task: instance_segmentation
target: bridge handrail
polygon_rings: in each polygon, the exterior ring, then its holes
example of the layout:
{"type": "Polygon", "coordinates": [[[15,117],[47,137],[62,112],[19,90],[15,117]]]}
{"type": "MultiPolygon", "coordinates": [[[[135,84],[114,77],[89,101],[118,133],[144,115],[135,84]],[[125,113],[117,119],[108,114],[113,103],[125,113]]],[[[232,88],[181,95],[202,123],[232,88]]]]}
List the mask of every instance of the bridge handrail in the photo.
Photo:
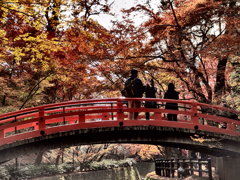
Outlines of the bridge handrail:
{"type": "Polygon", "coordinates": [[[18,115],[23,113],[34,112],[32,111],[37,110],[51,108],[57,107],[56,108],[67,106],[70,105],[76,105],[86,103],[91,104],[89,103],[100,102],[121,101],[129,101],[133,100],[146,101],[160,102],[167,103],[178,103],[191,105],[208,107],[208,108],[221,110],[230,112],[238,114],[240,114],[238,111],[217,105],[213,105],[196,102],[192,101],[178,100],[167,99],[153,98],[109,98],[107,99],[94,99],[86,100],[70,101],[58,103],[49,104],[35,107],[28,108],[21,110],[20,110],[13,112],[5,113],[1,115],[0,116],[0,120],[5,117],[13,116],[18,115]]]}
{"type": "MultiPolygon", "coordinates": [[[[189,101],[151,98],[110,98],[106,99],[95,99],[75,101],[71,101],[40,106],[0,115],[0,146],[4,144],[20,140],[24,138],[30,138],[40,136],[42,132],[55,133],[59,131],[63,131],[71,126],[73,128],[77,129],[85,127],[92,128],[88,123],[92,123],[92,127],[102,126],[118,126],[120,121],[126,124],[130,122],[126,113],[140,112],[149,112],[153,113],[151,121],[133,121],[137,125],[152,125],[194,129],[219,133],[235,136],[240,136],[238,129],[240,125],[240,121],[238,121],[220,115],[215,112],[210,111],[205,113],[201,112],[202,107],[207,108],[211,110],[224,111],[239,115],[239,111],[232,110],[224,107],[189,101]],[[176,103],[184,105],[180,110],[170,110],[162,108],[155,109],[142,107],[140,108],[131,108],[126,105],[130,101],[140,101],[143,103],[149,101],[161,103],[164,107],[166,103],[176,103]],[[184,117],[186,116],[186,119],[179,119],[175,122],[167,120],[163,115],[169,113],[178,114],[184,117]],[[219,126],[227,126],[224,128],[219,126]],[[97,121],[100,119],[101,123],[97,121]],[[185,108],[185,105],[189,106],[185,108]]],[[[139,115],[140,118],[144,119],[143,115],[139,115]]]]}

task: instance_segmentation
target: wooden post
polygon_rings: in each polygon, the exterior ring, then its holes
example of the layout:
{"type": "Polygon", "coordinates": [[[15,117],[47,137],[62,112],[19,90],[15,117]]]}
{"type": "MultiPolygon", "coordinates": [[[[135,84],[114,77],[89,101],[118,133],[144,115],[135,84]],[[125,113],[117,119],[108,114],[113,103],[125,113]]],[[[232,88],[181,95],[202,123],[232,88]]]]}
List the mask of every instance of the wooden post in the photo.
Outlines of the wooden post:
{"type": "Polygon", "coordinates": [[[166,177],[170,177],[170,164],[169,160],[166,160],[166,177]]]}
{"type": "Polygon", "coordinates": [[[4,137],[4,129],[0,130],[0,139],[3,139],[4,137]]]}
{"type": "Polygon", "coordinates": [[[107,112],[103,112],[105,113],[102,113],[102,120],[109,120],[109,114],[107,112]]]}
{"type": "Polygon", "coordinates": [[[199,120],[197,114],[197,106],[193,104],[191,104],[192,108],[191,109],[192,114],[191,117],[191,121],[192,121],[194,125],[199,125],[199,120]]]}
{"type": "Polygon", "coordinates": [[[162,113],[160,112],[155,112],[154,115],[154,120],[158,120],[159,121],[160,120],[161,122],[162,118],[162,113]]]}
{"type": "Polygon", "coordinates": [[[177,177],[180,178],[180,174],[178,170],[179,166],[180,168],[179,159],[176,160],[177,168],[177,177]]]}
{"type": "Polygon", "coordinates": [[[194,174],[193,167],[194,169],[193,163],[193,159],[190,159],[190,174],[193,175],[194,174]]]}
{"type": "Polygon", "coordinates": [[[199,173],[199,177],[202,177],[202,164],[200,160],[198,158],[198,164],[199,168],[198,169],[199,173]]]}
{"type": "Polygon", "coordinates": [[[79,124],[83,122],[85,122],[86,118],[85,120],[85,114],[79,114],[78,123],[79,124]]]}
{"type": "MultiPolygon", "coordinates": [[[[15,115],[14,117],[14,123],[18,122],[17,121],[17,119],[15,115]]],[[[14,127],[15,131],[15,134],[17,134],[17,126],[14,127]]]]}
{"type": "Polygon", "coordinates": [[[161,176],[161,161],[160,160],[156,160],[155,163],[155,172],[157,175],[161,176]]]}
{"type": "Polygon", "coordinates": [[[44,113],[44,109],[39,109],[39,121],[38,126],[39,124],[39,130],[42,132],[44,132],[46,125],[45,124],[44,113]]]}
{"type": "Polygon", "coordinates": [[[33,122],[35,123],[32,123],[34,130],[34,131],[39,130],[38,122],[33,122]]]}
{"type": "Polygon", "coordinates": [[[208,170],[209,180],[213,180],[212,175],[212,170],[211,163],[211,159],[209,158],[206,160],[208,161],[208,165],[206,166],[208,166],[208,170]]]}
{"type": "Polygon", "coordinates": [[[123,105],[123,102],[121,101],[117,101],[117,106],[118,110],[117,115],[117,121],[123,121],[124,119],[123,105]]]}
{"type": "Polygon", "coordinates": [[[185,159],[182,159],[183,163],[182,161],[182,166],[185,171],[185,174],[187,170],[186,169],[187,166],[185,165],[187,164],[185,159]]]}
{"type": "Polygon", "coordinates": [[[163,167],[164,165],[163,170],[164,168],[163,175],[165,178],[167,176],[166,167],[166,160],[163,161],[163,167]]]}
{"type": "Polygon", "coordinates": [[[234,123],[228,123],[227,125],[227,129],[228,129],[232,131],[236,131],[236,124],[234,123]]]}
{"type": "MultiPolygon", "coordinates": [[[[114,120],[114,116],[112,111],[111,114],[112,120],[114,120]]],[[[113,103],[111,103],[111,111],[113,108],[113,103]]]]}
{"type": "Polygon", "coordinates": [[[170,167],[171,173],[171,177],[174,178],[174,171],[175,173],[174,168],[174,159],[171,159],[170,162],[170,167]]]}
{"type": "Polygon", "coordinates": [[[66,124],[65,111],[65,107],[63,107],[63,124],[66,124]]]}
{"type": "Polygon", "coordinates": [[[164,176],[164,167],[163,160],[160,160],[160,176],[164,176]]]}

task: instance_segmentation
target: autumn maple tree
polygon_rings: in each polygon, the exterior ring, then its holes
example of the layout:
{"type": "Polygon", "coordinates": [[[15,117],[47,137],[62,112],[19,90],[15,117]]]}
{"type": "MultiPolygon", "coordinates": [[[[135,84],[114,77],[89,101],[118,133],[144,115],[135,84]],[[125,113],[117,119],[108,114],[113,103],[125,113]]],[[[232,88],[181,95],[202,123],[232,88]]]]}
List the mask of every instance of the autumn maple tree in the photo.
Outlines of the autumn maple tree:
{"type": "Polygon", "coordinates": [[[102,1],[74,0],[70,1],[62,0],[48,0],[39,2],[32,0],[23,0],[19,1],[1,1],[1,29],[0,33],[1,47],[1,105],[12,104],[13,100],[17,98],[16,105],[20,108],[39,104],[101,96],[110,97],[119,96],[119,89],[127,77],[130,68],[138,68],[141,72],[141,77],[145,82],[150,78],[154,78],[160,91],[159,98],[163,93],[168,82],[178,82],[178,88],[186,98],[208,103],[218,103],[228,94],[232,92],[230,75],[234,70],[231,65],[232,59],[239,60],[239,3],[235,1],[219,0],[197,0],[193,1],[187,0],[177,0],[147,1],[125,11],[126,16],[120,21],[115,21],[110,29],[106,29],[91,17],[105,13],[110,13],[111,7],[108,1],[102,1]],[[135,26],[133,14],[141,14],[145,16],[145,21],[141,25],[135,26]],[[95,82],[94,89],[89,89],[89,82],[95,82]]]}
{"type": "Polygon", "coordinates": [[[97,61],[105,56],[109,56],[107,47],[112,45],[106,39],[111,39],[111,35],[100,25],[95,21],[90,18],[90,16],[109,12],[109,6],[107,1],[76,1],[53,0],[47,1],[22,0],[18,1],[1,1],[0,6],[1,32],[0,30],[1,50],[1,95],[1,106],[7,107],[6,111],[15,110],[46,103],[51,103],[75,99],[91,98],[95,91],[99,90],[101,84],[98,80],[96,71],[91,64],[93,61],[97,61]],[[94,82],[96,90],[89,88],[93,86],[88,82],[94,82]]]}
{"type": "MultiPolygon", "coordinates": [[[[233,72],[230,63],[231,60],[239,61],[239,43],[240,39],[239,34],[239,3],[235,1],[220,0],[216,1],[212,0],[197,0],[193,1],[187,0],[161,0],[157,6],[150,6],[153,1],[149,1],[145,5],[140,4],[130,9],[125,11],[129,15],[133,13],[143,13],[150,18],[139,27],[138,35],[145,31],[149,34],[145,35],[145,42],[142,35],[137,40],[144,42],[142,48],[137,48],[136,52],[132,47],[128,53],[119,55],[127,62],[134,60],[134,67],[141,69],[144,73],[148,72],[158,80],[159,74],[170,74],[181,81],[177,84],[182,92],[188,92],[188,96],[200,102],[209,103],[219,103],[225,95],[231,93],[231,86],[229,83],[230,74],[233,72]],[[156,73],[150,72],[154,70],[156,73]]],[[[132,37],[131,41],[136,41],[132,37]]]]}

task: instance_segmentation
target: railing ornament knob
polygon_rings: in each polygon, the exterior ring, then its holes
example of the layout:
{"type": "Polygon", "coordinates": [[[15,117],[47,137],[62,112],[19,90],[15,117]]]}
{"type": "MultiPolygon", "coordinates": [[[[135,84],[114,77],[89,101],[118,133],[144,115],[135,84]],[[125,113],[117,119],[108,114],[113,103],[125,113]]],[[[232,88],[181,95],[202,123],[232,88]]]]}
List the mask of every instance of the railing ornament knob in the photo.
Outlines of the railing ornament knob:
{"type": "Polygon", "coordinates": [[[121,127],[125,124],[123,122],[119,122],[119,126],[121,127]]]}
{"type": "Polygon", "coordinates": [[[45,131],[41,130],[40,133],[43,137],[45,135],[45,131]]]}

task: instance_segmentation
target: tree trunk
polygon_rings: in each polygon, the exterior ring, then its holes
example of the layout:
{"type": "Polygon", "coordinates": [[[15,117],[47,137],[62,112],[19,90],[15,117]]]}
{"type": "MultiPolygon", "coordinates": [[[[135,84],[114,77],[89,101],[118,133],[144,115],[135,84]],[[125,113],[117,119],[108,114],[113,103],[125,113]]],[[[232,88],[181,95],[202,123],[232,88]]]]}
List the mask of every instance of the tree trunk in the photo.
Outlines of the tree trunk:
{"type": "MultiPolygon", "coordinates": [[[[214,92],[214,100],[217,102],[219,102],[221,99],[224,94],[225,96],[226,86],[226,81],[225,76],[226,68],[228,60],[228,56],[224,56],[226,57],[221,57],[218,64],[217,69],[216,78],[216,82],[214,92]]],[[[236,11],[234,9],[236,6],[236,1],[226,1],[226,4],[224,5],[228,6],[228,7],[230,11],[228,15],[226,16],[229,18],[233,17],[236,15],[236,11]]],[[[228,20],[226,23],[226,30],[225,34],[232,34],[235,30],[236,27],[232,25],[228,20]]]]}
{"type": "Polygon", "coordinates": [[[6,97],[7,97],[5,93],[3,96],[2,102],[2,106],[5,106],[6,104],[6,97]]]}
{"type": "Polygon", "coordinates": [[[55,165],[56,166],[58,166],[60,162],[60,158],[61,158],[63,162],[63,158],[64,148],[60,148],[58,152],[58,154],[56,158],[55,165]]]}
{"type": "Polygon", "coordinates": [[[228,57],[224,57],[220,59],[217,67],[216,80],[216,82],[214,92],[214,100],[218,102],[222,97],[225,93],[225,80],[226,82],[225,75],[226,67],[228,59],[228,57]]]}
{"type": "Polygon", "coordinates": [[[45,151],[40,151],[38,154],[34,164],[36,165],[40,165],[41,164],[44,152],[45,151]]]}

